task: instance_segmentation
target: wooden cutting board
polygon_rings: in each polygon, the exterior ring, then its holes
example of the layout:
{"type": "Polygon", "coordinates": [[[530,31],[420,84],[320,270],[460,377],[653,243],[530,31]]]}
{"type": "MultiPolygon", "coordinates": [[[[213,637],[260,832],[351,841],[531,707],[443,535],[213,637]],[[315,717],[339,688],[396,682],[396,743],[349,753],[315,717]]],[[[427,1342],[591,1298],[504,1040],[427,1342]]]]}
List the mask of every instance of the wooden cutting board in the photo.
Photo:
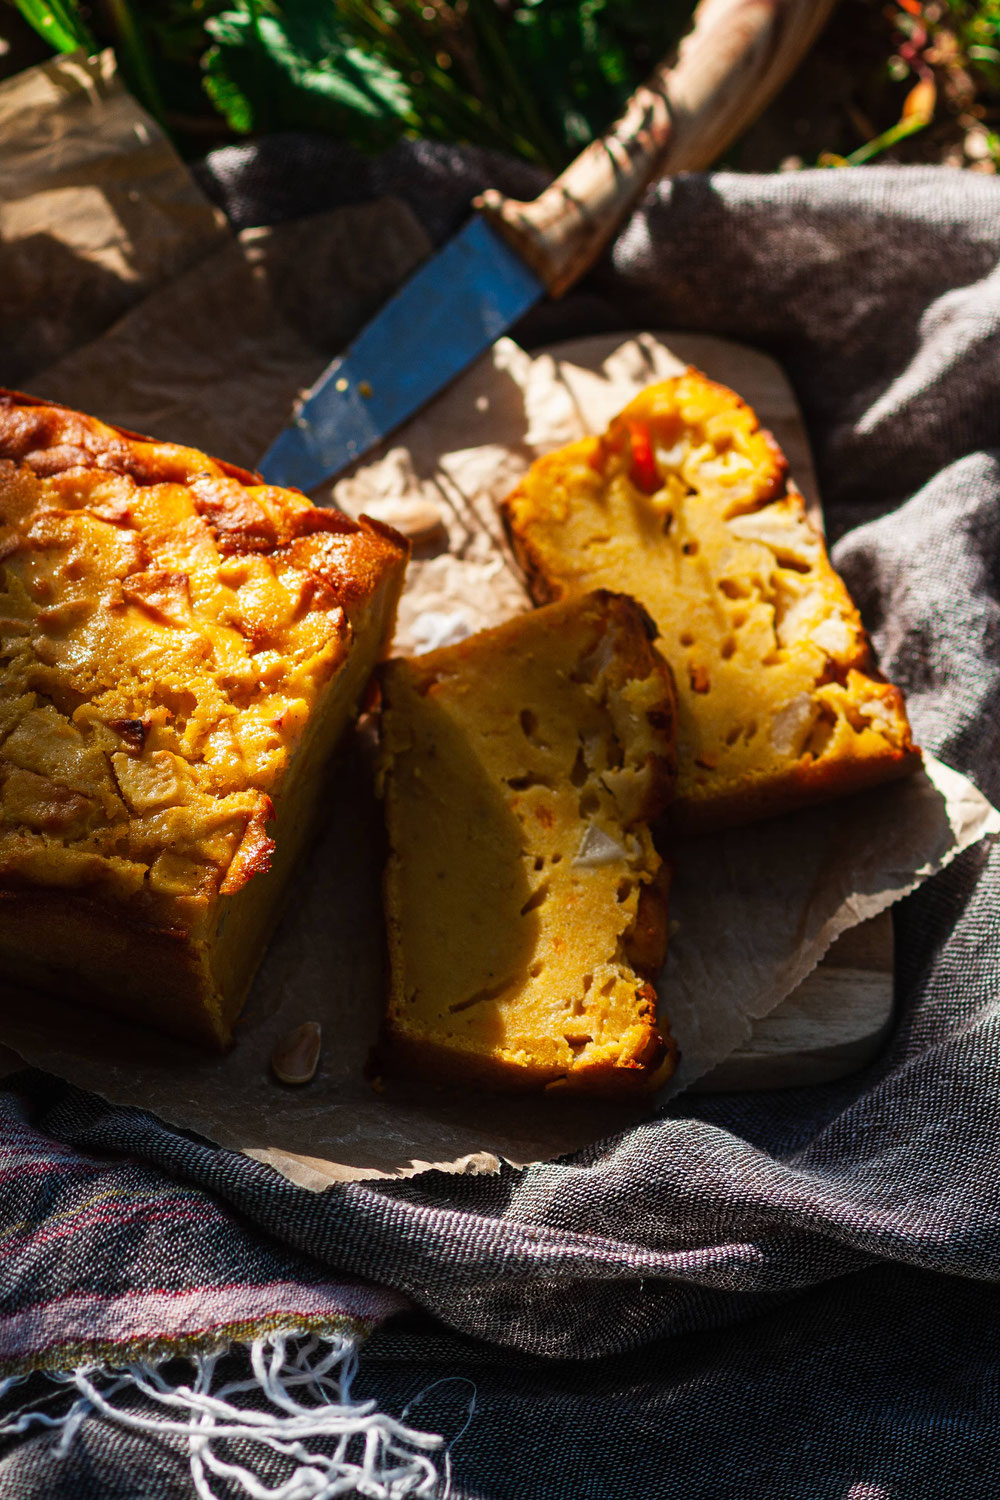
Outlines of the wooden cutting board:
{"type": "Polygon", "coordinates": [[[855,1072],[877,1055],[887,1038],[892,1025],[894,985],[893,964],[893,930],[891,913],[887,912],[844,933],[814,972],[775,1011],[757,1021],[748,1042],[693,1087],[696,1092],[783,1088],[828,1082],[855,1072]]]}
{"type": "MultiPolygon", "coordinates": [[[[696,1091],[768,1089],[831,1081],[859,1069],[881,1050],[891,1026],[893,1003],[893,927],[888,911],[842,935],[819,966],[777,1010],[757,1022],[747,1044],[695,1085],[696,1091]]],[[[732,388],[754,408],[762,425],[771,431],[788,459],[790,475],[801,490],[814,523],[823,525],[818,485],[805,424],[786,374],[772,358],[746,346],[707,335],[660,333],[647,337],[647,369],[639,361],[628,373],[638,388],[669,373],[669,355],[732,388]]],[[[634,332],[567,341],[544,351],[559,361],[562,378],[571,389],[592,430],[598,430],[622,404],[621,367],[615,365],[616,353],[627,339],[645,337],[634,332]],[[593,377],[598,371],[614,375],[603,395],[593,377]]]]}

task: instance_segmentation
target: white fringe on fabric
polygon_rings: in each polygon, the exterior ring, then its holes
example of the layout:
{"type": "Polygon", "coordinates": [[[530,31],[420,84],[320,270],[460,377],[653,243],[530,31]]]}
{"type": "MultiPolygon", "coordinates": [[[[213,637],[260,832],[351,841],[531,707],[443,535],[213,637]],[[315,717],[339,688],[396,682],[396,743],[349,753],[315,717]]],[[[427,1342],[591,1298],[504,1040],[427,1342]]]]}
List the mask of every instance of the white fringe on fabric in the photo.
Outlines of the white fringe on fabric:
{"type": "MultiPolygon", "coordinates": [[[[54,1416],[32,1406],[0,1423],[0,1435],[21,1434],[35,1424],[61,1430],[57,1455],[66,1454],[81,1424],[94,1414],[132,1430],[186,1438],[194,1493],[201,1500],[223,1500],[212,1479],[224,1480],[226,1495],[242,1494],[253,1500],[327,1500],[355,1494],[370,1500],[397,1500],[435,1494],[440,1477],[428,1453],[444,1446],[442,1437],[417,1431],[376,1410],[374,1401],[352,1401],[351,1385],[357,1370],[357,1341],[349,1335],[317,1336],[274,1332],[249,1346],[253,1377],[212,1388],[221,1353],[194,1356],[195,1378],[189,1385],[173,1385],[151,1364],[134,1363],[115,1370],[84,1368],[48,1377],[63,1387],[74,1386],[80,1395],[67,1412],[54,1416]],[[234,1440],[251,1441],[289,1460],[291,1472],[274,1487],[267,1487],[250,1469],[222,1457],[217,1447],[234,1440]],[[136,1390],[164,1409],[164,1415],[139,1414],[116,1405],[115,1398],[136,1390]],[[264,1394],[272,1409],[264,1412],[236,1401],[248,1393],[264,1394]]],[[[0,1381],[0,1398],[27,1377],[16,1376],[0,1381]]],[[[445,1452],[446,1493],[450,1486],[449,1454],[445,1452]]]]}

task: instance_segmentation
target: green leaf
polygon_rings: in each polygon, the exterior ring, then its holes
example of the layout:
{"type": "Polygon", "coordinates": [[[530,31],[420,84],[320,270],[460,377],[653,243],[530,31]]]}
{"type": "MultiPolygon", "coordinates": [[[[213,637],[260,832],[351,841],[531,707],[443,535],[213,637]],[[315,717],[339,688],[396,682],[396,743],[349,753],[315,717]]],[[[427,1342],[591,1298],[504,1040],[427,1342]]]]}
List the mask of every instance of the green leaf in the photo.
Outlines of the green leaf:
{"type": "Polygon", "coordinates": [[[212,44],[202,59],[204,88],[232,129],[242,132],[302,128],[332,131],[366,149],[378,149],[405,134],[507,150],[557,169],[619,115],[630,92],[689,25],[694,0],[432,0],[221,0],[202,0],[213,9],[203,22],[212,44]]]}
{"type": "Polygon", "coordinates": [[[315,0],[290,0],[268,13],[247,1],[207,21],[206,28],[215,43],[205,60],[205,88],[232,128],[239,131],[308,128],[334,129],[366,143],[392,139],[414,122],[408,85],[395,67],[358,46],[337,20],[333,7],[315,0]]]}
{"type": "Polygon", "coordinates": [[[96,51],[96,44],[92,34],[84,21],[74,0],[14,0],[23,18],[56,50],[67,54],[83,46],[90,52],[96,51]]]}
{"type": "Polygon", "coordinates": [[[250,134],[254,128],[254,110],[250,97],[232,76],[230,69],[223,58],[218,46],[210,49],[203,57],[202,64],[204,72],[203,85],[211,101],[231,129],[238,134],[250,134]]]}

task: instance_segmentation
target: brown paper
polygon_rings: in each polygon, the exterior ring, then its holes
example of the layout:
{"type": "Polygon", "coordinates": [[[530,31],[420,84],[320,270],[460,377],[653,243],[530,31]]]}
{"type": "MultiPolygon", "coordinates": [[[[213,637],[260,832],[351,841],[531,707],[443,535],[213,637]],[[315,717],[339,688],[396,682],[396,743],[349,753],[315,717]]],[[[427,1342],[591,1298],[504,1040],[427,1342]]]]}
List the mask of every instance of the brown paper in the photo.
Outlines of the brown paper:
{"type": "Polygon", "coordinates": [[[207,201],[159,128],[121,86],[110,50],[89,60],[81,53],[58,57],[0,84],[0,323],[0,383],[10,386],[27,383],[37,371],[106,328],[129,307],[230,237],[223,215],[207,201]]]}
{"type": "MultiPolygon", "coordinates": [[[[232,1051],[220,1060],[55,999],[6,992],[0,1039],[24,1058],[115,1101],[151,1109],[169,1121],[271,1163],[292,1179],[316,1190],[335,1180],[424,1170],[495,1170],[500,1157],[521,1163],[572,1150],[621,1128],[640,1111],[561,1098],[411,1097],[371,1086],[363,1074],[382,1005],[381,818],[371,791],[369,745],[364,734],[352,736],[331,775],[315,848],[299,872],[286,917],[265,960],[232,1051]],[[305,1088],[284,1088],[267,1067],[276,1040],[305,1019],[322,1021],[326,1041],[319,1073],[305,1088]]],[[[17,300],[27,339],[19,358],[30,362],[45,347],[67,352],[36,388],[137,429],[199,444],[235,461],[253,461],[322,360],[427,248],[421,233],[401,206],[383,202],[219,244],[194,188],[161,196],[164,241],[187,270],[90,345],[71,296],[57,317],[47,285],[31,280],[29,256],[13,256],[4,292],[17,300]]],[[[1000,829],[1000,818],[964,779],[930,762],[927,773],[871,795],[678,848],[674,938],[661,986],[663,1004],[684,1056],[671,1092],[694,1080],[745,1040],[754,1018],[768,1012],[810,971],[837,933],[884,908],[982,834],[1000,829]]],[[[621,344],[584,340],[559,357],[530,358],[507,339],[361,470],[335,487],[339,503],[391,517],[416,501],[441,518],[448,547],[429,547],[413,561],[401,615],[400,640],[409,649],[427,649],[529,605],[503,543],[493,506],[537,453],[598,426],[639,386],[689,359],[745,388],[788,451],[801,487],[809,494],[812,476],[789,394],[767,360],[743,350],[740,379],[731,376],[731,346],[687,336],[664,344],[647,336],[621,344]]],[[[49,196],[54,156],[45,148],[35,186],[24,176],[18,222],[58,241],[66,203],[89,204],[92,184],[115,177],[136,213],[121,220],[114,256],[97,244],[92,260],[117,281],[118,311],[167,271],[142,261],[145,230],[131,238],[156,177],[123,150],[87,160],[81,138],[92,128],[107,132],[120,104],[109,76],[81,83],[73,59],[19,80],[35,116],[39,147],[66,139],[81,157],[71,181],[83,199],[49,196]],[[84,125],[73,124],[83,90],[84,125]]],[[[69,261],[91,259],[73,244],[69,261]]]]}

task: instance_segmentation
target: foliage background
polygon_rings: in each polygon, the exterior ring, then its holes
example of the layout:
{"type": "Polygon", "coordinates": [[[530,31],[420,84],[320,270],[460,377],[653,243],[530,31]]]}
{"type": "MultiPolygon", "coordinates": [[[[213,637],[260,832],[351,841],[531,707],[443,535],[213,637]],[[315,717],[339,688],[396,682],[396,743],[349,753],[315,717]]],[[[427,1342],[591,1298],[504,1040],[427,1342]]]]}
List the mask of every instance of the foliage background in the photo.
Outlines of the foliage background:
{"type": "MultiPolygon", "coordinates": [[[[692,0],[285,0],[0,0],[0,72],[13,72],[56,49],[113,45],[132,89],[190,156],[229,140],[295,127],[328,131],[375,151],[404,135],[484,145],[557,169],[618,114],[628,94],[658,58],[672,49],[691,21],[692,0]]],[[[991,173],[1000,165],[1000,0],[842,0],[825,34],[778,100],[727,156],[727,165],[750,170],[862,164],[875,159],[934,161],[991,173]]]]}

